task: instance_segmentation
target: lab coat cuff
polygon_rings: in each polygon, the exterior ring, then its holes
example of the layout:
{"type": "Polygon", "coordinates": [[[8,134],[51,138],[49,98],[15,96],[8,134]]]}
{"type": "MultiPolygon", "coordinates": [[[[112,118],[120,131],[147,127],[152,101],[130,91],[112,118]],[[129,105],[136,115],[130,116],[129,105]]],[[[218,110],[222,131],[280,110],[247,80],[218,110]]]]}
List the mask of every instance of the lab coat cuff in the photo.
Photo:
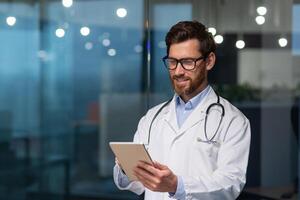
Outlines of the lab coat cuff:
{"type": "Polygon", "coordinates": [[[126,175],[122,172],[122,170],[119,165],[116,164],[114,167],[114,181],[117,187],[121,190],[129,190],[139,195],[141,195],[144,191],[144,187],[141,182],[135,181],[130,181],[126,175]]]}
{"type": "Polygon", "coordinates": [[[122,171],[122,170],[119,165],[116,164],[114,167],[114,180],[119,189],[126,188],[130,183],[129,179],[128,178],[122,171]]]}
{"type": "Polygon", "coordinates": [[[181,176],[177,176],[177,181],[178,179],[176,191],[175,193],[169,193],[169,197],[173,199],[182,200],[180,199],[185,199],[185,194],[186,196],[184,185],[183,180],[181,176]]]}

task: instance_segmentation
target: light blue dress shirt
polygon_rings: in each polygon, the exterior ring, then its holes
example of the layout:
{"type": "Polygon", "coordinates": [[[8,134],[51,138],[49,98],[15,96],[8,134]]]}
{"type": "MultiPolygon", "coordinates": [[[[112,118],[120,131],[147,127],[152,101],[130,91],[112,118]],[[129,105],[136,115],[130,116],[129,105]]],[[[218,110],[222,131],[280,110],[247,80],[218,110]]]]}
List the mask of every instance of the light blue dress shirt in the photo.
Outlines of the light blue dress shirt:
{"type": "MultiPolygon", "coordinates": [[[[176,114],[178,127],[180,128],[185,121],[188,117],[194,110],[205,97],[208,93],[209,92],[211,87],[209,86],[207,86],[204,90],[194,97],[187,102],[186,103],[179,97],[181,96],[176,95],[176,114]]],[[[180,200],[180,199],[184,199],[185,195],[185,191],[183,182],[182,177],[178,176],[178,180],[176,192],[174,193],[169,193],[169,197],[172,198],[180,200]]]]}
{"type": "Polygon", "coordinates": [[[187,102],[185,103],[181,98],[181,97],[176,94],[176,112],[178,127],[180,128],[184,122],[201,101],[202,101],[209,91],[210,90],[210,86],[207,86],[204,90],[194,97],[187,102]]]}

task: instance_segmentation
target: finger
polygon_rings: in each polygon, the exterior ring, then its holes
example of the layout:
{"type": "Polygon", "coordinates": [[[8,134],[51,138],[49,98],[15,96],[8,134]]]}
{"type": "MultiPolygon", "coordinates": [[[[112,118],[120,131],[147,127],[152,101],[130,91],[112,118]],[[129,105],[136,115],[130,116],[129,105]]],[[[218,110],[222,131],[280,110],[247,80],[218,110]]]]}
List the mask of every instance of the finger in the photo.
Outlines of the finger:
{"type": "Polygon", "coordinates": [[[138,163],[143,163],[148,165],[153,166],[153,163],[150,163],[146,161],[140,160],[139,159],[138,163]]]}
{"type": "Polygon", "coordinates": [[[159,169],[164,170],[169,168],[167,166],[160,163],[156,161],[154,161],[154,166],[159,169]]]}
{"type": "Polygon", "coordinates": [[[160,176],[161,174],[160,175],[160,170],[149,164],[145,162],[141,161],[139,161],[137,167],[145,170],[146,171],[147,171],[151,174],[155,176],[160,176]]]}
{"type": "Polygon", "coordinates": [[[140,181],[143,185],[145,187],[152,191],[154,191],[154,187],[155,188],[153,184],[148,182],[147,180],[143,180],[145,181],[140,181]]]}
{"type": "Polygon", "coordinates": [[[115,164],[119,165],[119,162],[116,156],[115,158],[115,164]]]}
{"type": "Polygon", "coordinates": [[[152,191],[158,191],[158,190],[157,186],[152,183],[150,183],[146,181],[147,182],[142,183],[145,187],[152,191]]]}
{"type": "Polygon", "coordinates": [[[121,164],[118,160],[116,156],[115,158],[115,163],[122,168],[121,164]]]}
{"type": "Polygon", "coordinates": [[[155,183],[151,182],[151,181],[144,178],[144,177],[137,174],[134,175],[137,177],[138,181],[140,181],[144,186],[150,190],[155,191],[155,188],[157,188],[155,183]]]}
{"type": "Polygon", "coordinates": [[[137,167],[133,169],[135,175],[141,179],[144,180],[148,180],[149,182],[156,183],[158,182],[158,178],[153,175],[153,174],[146,170],[142,168],[137,167]]]}

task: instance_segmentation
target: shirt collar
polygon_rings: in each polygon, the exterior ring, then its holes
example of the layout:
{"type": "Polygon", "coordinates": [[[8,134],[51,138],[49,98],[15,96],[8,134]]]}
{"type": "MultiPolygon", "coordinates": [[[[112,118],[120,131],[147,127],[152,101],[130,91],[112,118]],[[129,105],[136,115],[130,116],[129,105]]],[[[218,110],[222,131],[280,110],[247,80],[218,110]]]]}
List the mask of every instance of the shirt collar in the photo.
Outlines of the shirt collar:
{"type": "Polygon", "coordinates": [[[198,94],[187,102],[185,103],[177,93],[176,96],[176,105],[179,106],[183,107],[187,110],[190,110],[195,108],[201,101],[206,95],[210,89],[210,88],[209,84],[205,89],[198,94]]]}

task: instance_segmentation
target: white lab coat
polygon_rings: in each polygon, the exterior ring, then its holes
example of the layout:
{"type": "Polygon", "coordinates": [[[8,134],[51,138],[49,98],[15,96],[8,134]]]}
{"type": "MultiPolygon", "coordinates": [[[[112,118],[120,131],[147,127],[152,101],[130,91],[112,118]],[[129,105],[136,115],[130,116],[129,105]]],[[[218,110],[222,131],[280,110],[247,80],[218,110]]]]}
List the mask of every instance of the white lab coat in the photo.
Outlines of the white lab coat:
{"type": "MultiPolygon", "coordinates": [[[[186,193],[185,199],[190,200],[218,199],[222,200],[227,199],[236,199],[246,182],[246,172],[248,160],[250,141],[250,125],[248,119],[235,107],[222,97],[220,97],[220,103],[225,107],[225,115],[219,130],[216,135],[217,144],[201,142],[200,139],[206,140],[204,132],[204,122],[206,109],[212,103],[217,102],[217,97],[212,88],[207,95],[189,116],[179,129],[178,127],[175,106],[175,98],[162,111],[155,120],[152,126],[149,148],[148,150],[153,160],[157,161],[167,166],[177,175],[182,177],[183,182],[186,193]]],[[[119,181],[124,175],[120,172],[120,168],[116,165],[114,169],[114,180],[119,189],[128,189],[140,195],[145,190],[145,200],[162,200],[171,199],[168,193],[153,192],[144,187],[141,183],[136,181],[121,187],[119,181]]],[[[147,143],[149,127],[152,120],[157,110],[163,105],[161,104],[149,110],[145,116],[140,120],[137,131],[134,136],[134,142],[141,143],[147,143]]],[[[208,138],[211,138],[216,129],[220,114],[218,113],[219,107],[213,107],[214,111],[209,116],[207,123],[207,130],[208,138]]]]}

